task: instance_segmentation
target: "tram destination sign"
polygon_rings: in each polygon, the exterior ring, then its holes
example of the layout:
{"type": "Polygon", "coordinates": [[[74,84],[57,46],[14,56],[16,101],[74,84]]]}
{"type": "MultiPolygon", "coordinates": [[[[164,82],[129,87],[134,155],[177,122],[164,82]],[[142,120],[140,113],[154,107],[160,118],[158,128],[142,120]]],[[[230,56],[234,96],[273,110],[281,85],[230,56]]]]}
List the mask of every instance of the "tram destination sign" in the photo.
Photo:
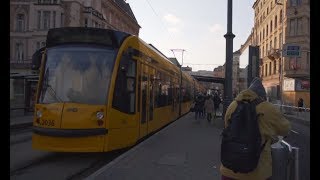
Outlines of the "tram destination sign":
{"type": "Polygon", "coordinates": [[[283,55],[285,57],[301,57],[301,47],[299,45],[291,44],[285,44],[284,48],[283,52],[284,50],[283,55]]]}

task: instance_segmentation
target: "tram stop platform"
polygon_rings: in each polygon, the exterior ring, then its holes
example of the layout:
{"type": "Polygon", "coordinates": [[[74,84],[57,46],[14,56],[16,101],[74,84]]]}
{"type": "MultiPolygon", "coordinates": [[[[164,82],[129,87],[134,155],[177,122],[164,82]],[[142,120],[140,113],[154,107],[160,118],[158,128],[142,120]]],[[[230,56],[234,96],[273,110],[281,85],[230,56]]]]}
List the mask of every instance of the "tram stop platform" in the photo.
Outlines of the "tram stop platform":
{"type": "Polygon", "coordinates": [[[201,122],[197,122],[194,118],[194,113],[190,112],[156,133],[120,156],[111,162],[95,172],[85,179],[90,180],[98,180],[102,179],[115,180],[205,180],[209,179],[214,180],[221,180],[219,169],[220,165],[220,145],[221,139],[220,135],[222,131],[223,121],[221,117],[215,118],[215,124],[208,123],[206,119],[197,119],[201,122]]]}

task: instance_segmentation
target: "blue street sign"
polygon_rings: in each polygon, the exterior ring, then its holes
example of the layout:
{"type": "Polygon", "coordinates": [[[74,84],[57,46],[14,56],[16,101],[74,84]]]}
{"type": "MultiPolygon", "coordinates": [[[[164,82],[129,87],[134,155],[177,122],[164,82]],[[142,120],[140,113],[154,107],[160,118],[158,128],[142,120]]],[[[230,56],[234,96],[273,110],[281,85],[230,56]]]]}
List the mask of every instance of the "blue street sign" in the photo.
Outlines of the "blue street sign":
{"type": "Polygon", "coordinates": [[[284,46],[284,50],[283,55],[285,57],[300,57],[301,55],[301,49],[299,45],[287,44],[284,46]]]}

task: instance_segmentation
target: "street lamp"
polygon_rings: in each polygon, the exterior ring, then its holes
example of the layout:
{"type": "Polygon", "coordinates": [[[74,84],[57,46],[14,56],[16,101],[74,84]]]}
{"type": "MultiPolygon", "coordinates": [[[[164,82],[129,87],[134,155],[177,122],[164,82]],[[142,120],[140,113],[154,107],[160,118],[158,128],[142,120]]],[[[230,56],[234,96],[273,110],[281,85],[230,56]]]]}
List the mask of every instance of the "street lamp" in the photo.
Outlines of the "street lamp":
{"type": "Polygon", "coordinates": [[[227,20],[227,32],[224,36],[226,39],[226,50],[225,77],[224,87],[223,112],[223,118],[224,116],[226,111],[228,107],[232,100],[232,76],[233,70],[232,72],[233,58],[233,39],[235,36],[232,32],[232,0],[228,0],[227,20]]]}

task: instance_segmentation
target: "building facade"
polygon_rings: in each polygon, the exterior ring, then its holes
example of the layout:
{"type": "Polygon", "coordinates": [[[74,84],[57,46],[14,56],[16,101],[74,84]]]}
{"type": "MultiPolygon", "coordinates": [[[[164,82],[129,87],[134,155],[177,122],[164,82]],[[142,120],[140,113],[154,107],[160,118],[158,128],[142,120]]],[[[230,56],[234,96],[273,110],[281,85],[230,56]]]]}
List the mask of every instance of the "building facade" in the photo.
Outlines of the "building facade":
{"type": "MultiPolygon", "coordinates": [[[[233,56],[232,77],[232,84],[233,94],[234,96],[240,92],[242,90],[240,89],[239,88],[239,77],[240,69],[239,65],[240,61],[240,54],[241,56],[240,50],[233,52],[233,56]]],[[[225,63],[223,66],[219,66],[215,68],[214,67],[213,75],[214,77],[218,77],[225,78],[225,63]]],[[[223,89],[223,86],[224,85],[215,83],[214,87],[215,86],[216,86],[221,89],[223,89]]]]}
{"type": "Polygon", "coordinates": [[[309,91],[310,83],[310,4],[309,0],[256,0],[253,6],[255,16],[254,17],[254,25],[251,37],[251,45],[255,46],[259,46],[260,52],[260,74],[267,92],[268,96],[271,101],[276,100],[282,100],[283,104],[296,105],[299,98],[303,98],[307,107],[310,107],[310,95],[309,91]],[[300,45],[301,53],[301,57],[284,57],[285,52],[284,50],[285,44],[300,45]]]}
{"type": "Polygon", "coordinates": [[[33,53],[40,48],[45,46],[46,42],[46,36],[49,29],[63,27],[91,27],[111,29],[122,31],[138,36],[140,27],[131,9],[130,5],[123,0],[11,0],[10,5],[10,90],[11,106],[19,107],[28,106],[33,107],[32,104],[25,103],[35,98],[31,97],[34,93],[38,77],[37,72],[31,71],[31,61],[33,53]]]}

